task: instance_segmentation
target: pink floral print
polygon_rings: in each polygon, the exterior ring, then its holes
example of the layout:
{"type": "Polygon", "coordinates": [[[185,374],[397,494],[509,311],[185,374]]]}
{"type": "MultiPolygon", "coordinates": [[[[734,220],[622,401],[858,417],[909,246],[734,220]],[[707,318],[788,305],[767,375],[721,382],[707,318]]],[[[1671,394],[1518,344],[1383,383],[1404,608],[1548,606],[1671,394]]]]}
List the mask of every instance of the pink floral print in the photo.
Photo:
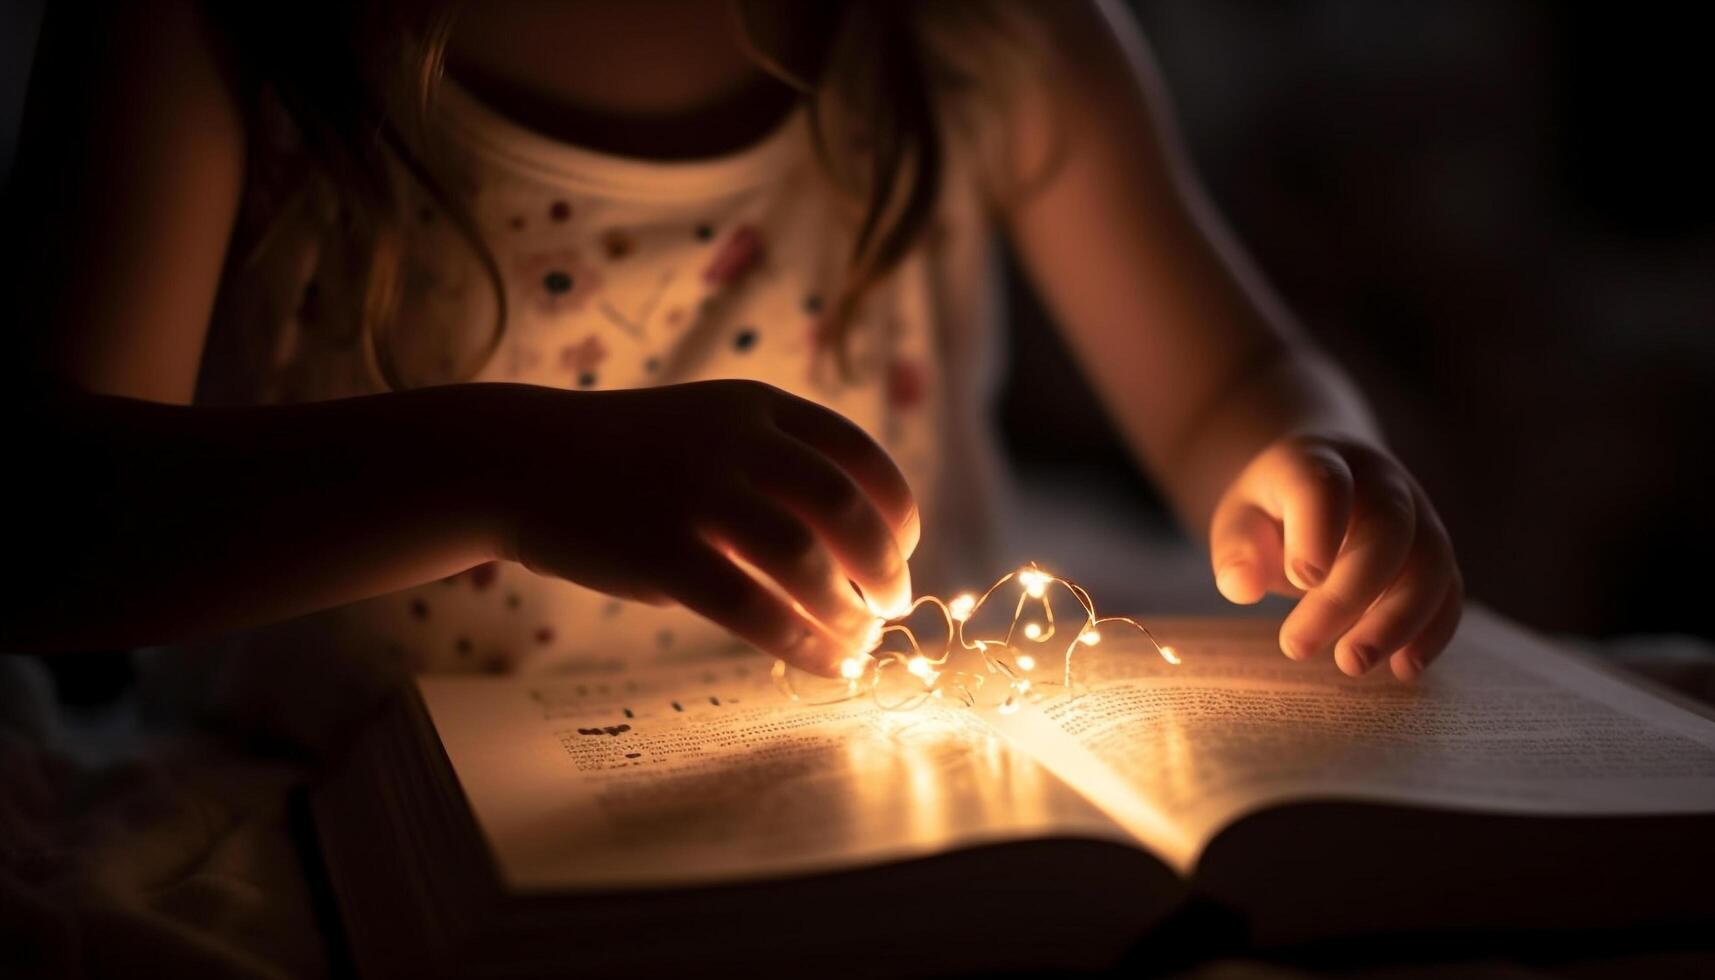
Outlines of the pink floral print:
{"type": "Polygon", "coordinates": [[[718,248],[702,275],[705,281],[716,286],[725,287],[735,284],[762,260],[765,250],[763,238],[755,226],[745,225],[736,228],[718,248]]]}
{"type": "Polygon", "coordinates": [[[922,366],[914,361],[900,359],[890,362],[887,377],[887,396],[889,404],[900,409],[909,409],[918,406],[923,400],[927,391],[927,380],[922,366]]]}

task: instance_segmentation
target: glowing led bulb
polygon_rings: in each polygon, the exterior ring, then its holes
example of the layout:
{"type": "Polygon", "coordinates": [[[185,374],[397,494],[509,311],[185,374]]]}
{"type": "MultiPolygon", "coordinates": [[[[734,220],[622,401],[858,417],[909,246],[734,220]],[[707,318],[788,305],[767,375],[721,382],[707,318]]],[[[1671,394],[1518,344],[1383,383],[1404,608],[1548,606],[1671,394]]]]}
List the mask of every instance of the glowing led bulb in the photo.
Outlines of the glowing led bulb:
{"type": "Polygon", "coordinates": [[[1033,598],[1042,598],[1048,580],[1046,575],[1040,571],[1032,568],[1022,569],[1018,574],[1018,579],[1028,595],[1033,598]]]}
{"type": "Polygon", "coordinates": [[[976,599],[973,595],[967,593],[958,596],[949,603],[949,613],[956,622],[964,622],[969,618],[975,607],[976,599]]]}
{"type": "MultiPolygon", "coordinates": [[[[1090,596],[1073,581],[1056,577],[1030,562],[1002,577],[985,592],[960,594],[947,601],[928,595],[893,613],[864,598],[873,614],[861,644],[837,664],[841,693],[810,691],[812,704],[830,704],[868,695],[884,708],[904,710],[929,698],[976,708],[979,702],[970,691],[985,678],[978,675],[969,687],[958,679],[969,676],[945,667],[956,653],[975,651],[990,673],[1003,673],[1002,684],[1000,711],[1007,714],[1019,710],[1023,703],[1039,697],[1028,673],[1045,668],[1041,681],[1055,689],[1061,685],[1052,679],[1064,668],[1066,685],[1070,685],[1071,654],[1079,646],[1095,646],[1103,639],[1096,624],[1130,626],[1154,644],[1155,638],[1142,623],[1120,616],[1099,617],[1090,596]],[[989,635],[967,635],[974,617],[996,590],[1009,581],[1016,581],[1025,595],[1019,596],[1010,621],[986,631],[989,635]],[[936,647],[923,646],[905,619],[926,602],[946,614],[948,631],[936,647]],[[898,664],[923,684],[916,697],[895,698],[884,696],[893,677],[880,668],[898,664]],[[1048,586],[1058,584],[1081,609],[1083,616],[1056,627],[1052,605],[1046,596],[1048,586]],[[1042,660],[1042,643],[1076,625],[1076,637],[1063,655],[1042,660]],[[874,659],[888,634],[899,633],[909,645],[909,653],[887,652],[885,664],[874,659]],[[1034,644],[1027,648],[1036,654],[1021,652],[1020,643],[1027,640],[1034,644]],[[1035,598],[1041,608],[1031,608],[1026,598],[1035,598]]],[[[776,687],[790,700],[804,700],[785,661],[776,661],[770,673],[776,687]]],[[[1160,656],[1172,666],[1182,663],[1174,647],[1157,646],[1160,656]]],[[[794,603],[795,610],[812,619],[801,605],[794,603]]]]}

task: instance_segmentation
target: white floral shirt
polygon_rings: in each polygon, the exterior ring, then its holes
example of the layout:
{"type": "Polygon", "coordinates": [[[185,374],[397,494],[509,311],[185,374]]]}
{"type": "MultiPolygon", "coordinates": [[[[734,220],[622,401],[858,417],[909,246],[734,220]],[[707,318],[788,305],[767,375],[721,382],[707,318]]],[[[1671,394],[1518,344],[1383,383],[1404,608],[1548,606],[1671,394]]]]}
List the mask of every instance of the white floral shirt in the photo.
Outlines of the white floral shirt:
{"type": "MultiPolygon", "coordinates": [[[[924,542],[912,566],[919,589],[967,586],[994,574],[986,552],[999,472],[986,415],[995,376],[989,230],[976,188],[953,155],[933,229],[899,270],[872,291],[844,341],[853,371],[842,377],[825,315],[840,286],[854,235],[850,203],[830,187],[815,161],[801,108],[761,142],[730,156],[683,163],[619,158],[554,141],[504,119],[449,82],[437,108],[470,211],[502,271],[508,310],[503,337],[476,378],[575,389],[626,388],[713,378],[756,378],[824,404],[866,429],[900,463],[923,509],[924,542]]],[[[549,669],[594,658],[668,656],[734,644],[727,633],[681,609],[663,609],[621,601],[502,562],[321,616],[330,650],[354,647],[400,658],[417,670],[549,669]]],[[[319,329],[340,257],[324,249],[298,261],[300,282],[266,342],[214,343],[204,377],[228,395],[255,402],[332,398],[379,390],[354,331],[319,329]],[[252,351],[223,366],[220,350],[252,351]]],[[[447,216],[422,194],[407,211],[412,224],[399,334],[404,368],[419,373],[452,370],[480,352],[496,317],[491,283],[447,216]]]]}

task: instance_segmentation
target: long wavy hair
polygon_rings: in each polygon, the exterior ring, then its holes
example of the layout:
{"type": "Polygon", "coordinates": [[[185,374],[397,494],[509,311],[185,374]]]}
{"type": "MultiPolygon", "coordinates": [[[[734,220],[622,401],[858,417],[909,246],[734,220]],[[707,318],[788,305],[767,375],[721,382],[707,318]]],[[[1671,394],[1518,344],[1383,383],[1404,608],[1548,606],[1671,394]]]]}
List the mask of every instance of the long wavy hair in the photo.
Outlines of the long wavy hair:
{"type": "MultiPolygon", "coordinates": [[[[327,319],[361,343],[375,381],[395,391],[415,385],[401,358],[401,302],[407,241],[401,175],[451,219],[493,289],[495,316],[485,342],[436,381],[467,380],[479,373],[500,345],[507,329],[506,294],[499,265],[449,176],[433,167],[433,111],[456,13],[453,4],[404,0],[260,0],[243,4],[211,4],[209,16],[228,41],[251,117],[250,181],[221,300],[224,311],[241,306],[244,276],[264,264],[287,218],[311,215],[336,233],[351,308],[327,319]]],[[[1005,143],[1007,91],[1037,52],[1023,4],[981,0],[919,4],[904,0],[727,0],[735,36],[756,66],[793,88],[804,104],[817,159],[834,184],[851,197],[859,217],[844,284],[827,313],[842,371],[848,371],[844,340],[866,294],[898,266],[933,220],[947,159],[946,137],[1005,143]],[[869,149],[864,155],[839,153],[859,132],[869,149]]],[[[991,194],[1023,194],[1026,182],[1003,168],[984,170],[991,194]]],[[[1008,154],[978,151],[979,159],[1000,160],[1008,154]]]]}

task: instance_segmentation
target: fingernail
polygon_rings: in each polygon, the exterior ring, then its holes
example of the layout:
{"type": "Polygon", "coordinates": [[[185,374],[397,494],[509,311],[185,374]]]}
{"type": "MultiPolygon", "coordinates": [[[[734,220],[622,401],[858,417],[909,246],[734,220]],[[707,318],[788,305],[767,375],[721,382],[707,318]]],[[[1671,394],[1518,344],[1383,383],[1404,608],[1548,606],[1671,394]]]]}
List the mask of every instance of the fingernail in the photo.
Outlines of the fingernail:
{"type": "Polygon", "coordinates": [[[897,618],[909,613],[914,595],[909,566],[905,565],[902,571],[900,591],[895,607],[889,611],[887,618],[897,618]]]}
{"type": "Polygon", "coordinates": [[[910,603],[909,592],[904,597],[885,603],[871,599],[867,601],[865,620],[872,618],[877,618],[890,621],[906,616],[910,610],[910,603]]]}
{"type": "Polygon", "coordinates": [[[1241,579],[1245,568],[1244,563],[1234,561],[1223,566],[1217,574],[1217,587],[1224,597],[1231,601],[1238,602],[1243,583],[1241,579]]]}
{"type": "Polygon", "coordinates": [[[864,594],[864,604],[873,615],[886,619],[892,619],[905,615],[909,612],[912,599],[912,587],[909,563],[901,560],[891,576],[886,586],[880,589],[874,595],[864,594]]]}
{"type": "Polygon", "coordinates": [[[1411,678],[1414,679],[1421,676],[1426,669],[1426,665],[1420,656],[1412,654],[1406,654],[1404,659],[1411,673],[1411,678]]]}
{"type": "Polygon", "coordinates": [[[1309,655],[1308,648],[1295,639],[1284,636],[1280,637],[1280,647],[1284,655],[1295,661],[1304,661],[1309,655]]]}
{"type": "Polygon", "coordinates": [[[875,617],[872,612],[859,605],[843,607],[836,621],[828,624],[831,629],[838,637],[860,637],[868,628],[869,624],[875,617]]]}
{"type": "Polygon", "coordinates": [[[1323,569],[1307,561],[1301,559],[1294,562],[1293,569],[1302,586],[1306,588],[1313,588],[1322,584],[1326,574],[1323,569]]]}
{"type": "Polygon", "coordinates": [[[1374,647],[1363,644],[1353,644],[1348,649],[1348,656],[1352,664],[1356,668],[1354,676],[1366,673],[1372,668],[1379,658],[1379,653],[1374,647]]]}

